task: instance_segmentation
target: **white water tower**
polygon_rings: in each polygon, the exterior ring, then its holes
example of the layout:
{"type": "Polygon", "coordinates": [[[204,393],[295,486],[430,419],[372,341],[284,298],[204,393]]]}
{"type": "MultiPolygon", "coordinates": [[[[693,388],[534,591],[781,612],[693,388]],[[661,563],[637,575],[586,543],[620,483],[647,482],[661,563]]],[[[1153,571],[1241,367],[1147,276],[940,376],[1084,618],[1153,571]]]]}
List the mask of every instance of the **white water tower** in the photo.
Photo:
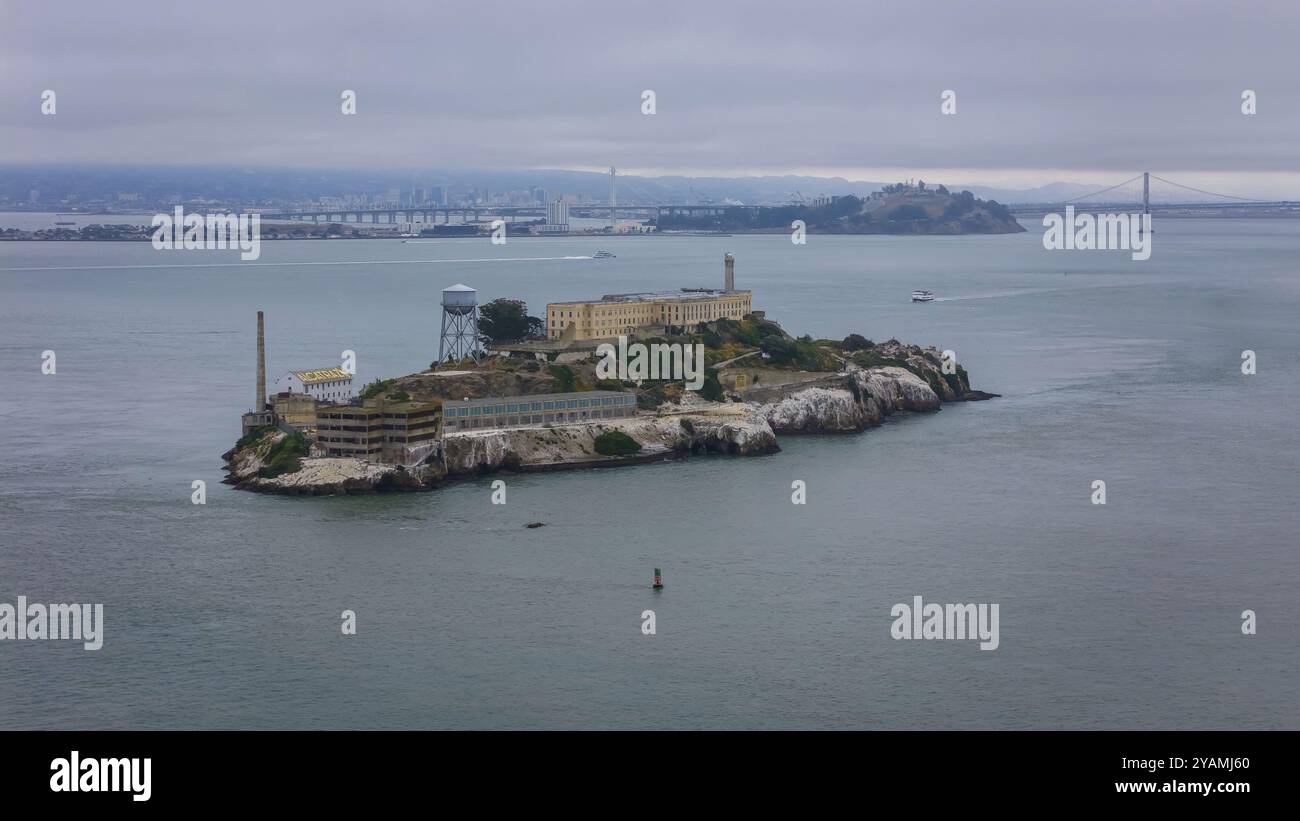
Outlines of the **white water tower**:
{"type": "Polygon", "coordinates": [[[463,284],[457,284],[442,290],[442,311],[441,334],[438,359],[439,365],[449,362],[458,363],[469,357],[477,364],[481,357],[477,324],[477,291],[463,284]]]}

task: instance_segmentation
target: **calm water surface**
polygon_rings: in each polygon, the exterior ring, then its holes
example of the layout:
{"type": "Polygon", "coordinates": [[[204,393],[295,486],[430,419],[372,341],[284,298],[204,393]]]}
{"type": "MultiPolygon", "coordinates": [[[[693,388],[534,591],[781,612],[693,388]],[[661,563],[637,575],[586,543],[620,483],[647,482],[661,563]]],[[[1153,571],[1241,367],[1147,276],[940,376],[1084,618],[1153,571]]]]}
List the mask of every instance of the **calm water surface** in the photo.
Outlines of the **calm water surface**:
{"type": "Polygon", "coordinates": [[[0,243],[0,601],[104,602],[107,639],[98,653],[71,642],[0,642],[0,728],[1300,728],[1297,462],[1300,395],[1300,221],[1164,220],[1148,263],[1114,252],[1044,252],[1039,231],[1000,237],[812,237],[802,248],[779,236],[516,240],[497,248],[485,240],[265,242],[257,265],[223,252],[158,252],[146,244],[0,243]],[[334,365],[345,348],[358,352],[358,382],[419,370],[436,357],[439,289],[457,282],[531,304],[630,291],[721,284],[723,252],[737,255],[737,285],[795,334],[896,338],[955,350],[977,386],[1004,398],[895,420],[857,437],[783,437],[780,455],[751,459],[712,457],[620,470],[508,477],[508,505],[490,505],[489,477],[415,495],[300,500],[238,493],[221,484],[221,460],[254,396],[254,311],[267,311],[269,372],[334,365]],[[917,594],[932,602],[999,602],[1001,647],[890,639],[890,607],[917,594]],[[357,611],[359,635],[340,636],[341,610],[357,611]],[[189,504],[193,479],[208,482],[207,506],[189,504]],[[1258,636],[1240,634],[1242,610],[1258,612],[1258,636]],[[792,480],[807,482],[808,505],[789,504],[792,480]],[[1242,350],[1257,351],[1259,374],[1240,374],[1242,350]],[[656,610],[658,635],[642,636],[639,614],[656,610]],[[1090,504],[1092,480],[1108,482],[1108,504],[1090,504]],[[57,351],[57,376],[39,373],[44,349],[57,351]],[[915,287],[941,295],[928,306],[907,301],[915,287]],[[653,568],[663,567],[666,590],[649,590],[653,568]],[[604,247],[617,259],[574,260],[604,247]]]}

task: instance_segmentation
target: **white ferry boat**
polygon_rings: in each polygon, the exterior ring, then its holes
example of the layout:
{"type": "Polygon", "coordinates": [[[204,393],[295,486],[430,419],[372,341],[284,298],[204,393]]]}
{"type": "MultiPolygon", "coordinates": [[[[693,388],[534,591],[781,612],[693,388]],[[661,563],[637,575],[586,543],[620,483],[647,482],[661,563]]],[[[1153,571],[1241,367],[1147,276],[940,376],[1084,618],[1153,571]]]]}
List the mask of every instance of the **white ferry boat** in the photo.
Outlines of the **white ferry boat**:
{"type": "Polygon", "coordinates": [[[596,250],[592,255],[592,259],[612,258],[616,258],[616,255],[606,250],[596,250]]]}
{"type": "Polygon", "coordinates": [[[914,290],[911,295],[911,300],[914,302],[925,302],[935,300],[935,295],[931,292],[927,290],[914,290]]]}

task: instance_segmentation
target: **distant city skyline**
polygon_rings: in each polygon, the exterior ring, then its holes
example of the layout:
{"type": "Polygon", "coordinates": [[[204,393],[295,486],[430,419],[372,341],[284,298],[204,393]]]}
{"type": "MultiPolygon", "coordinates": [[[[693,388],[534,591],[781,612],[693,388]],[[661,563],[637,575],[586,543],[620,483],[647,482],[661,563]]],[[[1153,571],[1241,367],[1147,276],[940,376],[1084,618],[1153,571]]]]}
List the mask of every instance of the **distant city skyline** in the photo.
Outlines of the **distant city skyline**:
{"type": "Polygon", "coordinates": [[[257,168],[405,169],[439,167],[605,170],[613,164],[628,176],[766,176],[790,174],[858,180],[937,179],[950,185],[1029,188],[1056,182],[1108,185],[1147,169],[1208,189],[1261,198],[1300,198],[1300,6],[1279,0],[1232,7],[1204,1],[1166,5],[1105,2],[1074,10],[1018,0],[994,5],[955,3],[875,10],[856,3],[660,3],[651,8],[583,4],[436,7],[412,2],[387,2],[357,16],[353,4],[230,4],[218,15],[192,19],[187,8],[151,4],[87,6],[70,16],[54,5],[0,11],[0,139],[12,164],[75,162],[164,166],[199,162],[257,168]],[[57,113],[41,114],[43,91],[56,92],[57,113]],[[1241,113],[1244,90],[1258,96],[1255,115],[1241,113]],[[356,114],[342,113],[343,92],[355,91],[356,114]],[[941,94],[955,91],[953,115],[941,114],[941,94]],[[643,91],[654,91],[654,114],[643,113],[643,91]]]}

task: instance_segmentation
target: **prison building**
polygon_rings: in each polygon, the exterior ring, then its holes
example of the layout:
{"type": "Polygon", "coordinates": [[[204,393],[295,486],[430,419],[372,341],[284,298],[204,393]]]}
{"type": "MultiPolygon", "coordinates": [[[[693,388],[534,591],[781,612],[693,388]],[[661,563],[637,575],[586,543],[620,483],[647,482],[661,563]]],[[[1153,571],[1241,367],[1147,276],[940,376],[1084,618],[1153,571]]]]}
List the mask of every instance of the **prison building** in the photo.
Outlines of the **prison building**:
{"type": "Polygon", "coordinates": [[[739,320],[752,311],[752,291],[698,288],[658,293],[641,293],[606,295],[597,300],[592,300],[547,304],[547,334],[549,339],[590,340],[628,335],[641,328],[693,327],[722,318],[739,320]]]}
{"type": "Polygon", "coordinates": [[[446,434],[484,429],[555,424],[577,423],[634,416],[637,411],[634,394],[609,391],[589,391],[583,392],[443,401],[443,428],[446,434]]]}
{"type": "Polygon", "coordinates": [[[384,434],[382,411],[375,407],[336,405],[319,405],[316,412],[316,441],[323,455],[334,457],[353,457],[373,461],[380,461],[383,452],[384,434]]]}
{"type": "Polygon", "coordinates": [[[284,392],[273,395],[270,400],[276,419],[301,432],[311,432],[315,430],[317,408],[320,402],[309,394],[284,392]]]}
{"type": "Polygon", "coordinates": [[[415,456],[428,446],[434,445],[440,436],[441,406],[436,403],[407,403],[382,403],[382,424],[384,432],[383,460],[391,463],[407,464],[414,460],[415,456]]]}
{"type": "Polygon", "coordinates": [[[392,402],[385,400],[367,400],[361,405],[318,405],[316,412],[316,445],[313,452],[332,457],[353,457],[367,460],[406,464],[425,446],[432,446],[439,437],[441,406],[435,402],[392,402]]]}

